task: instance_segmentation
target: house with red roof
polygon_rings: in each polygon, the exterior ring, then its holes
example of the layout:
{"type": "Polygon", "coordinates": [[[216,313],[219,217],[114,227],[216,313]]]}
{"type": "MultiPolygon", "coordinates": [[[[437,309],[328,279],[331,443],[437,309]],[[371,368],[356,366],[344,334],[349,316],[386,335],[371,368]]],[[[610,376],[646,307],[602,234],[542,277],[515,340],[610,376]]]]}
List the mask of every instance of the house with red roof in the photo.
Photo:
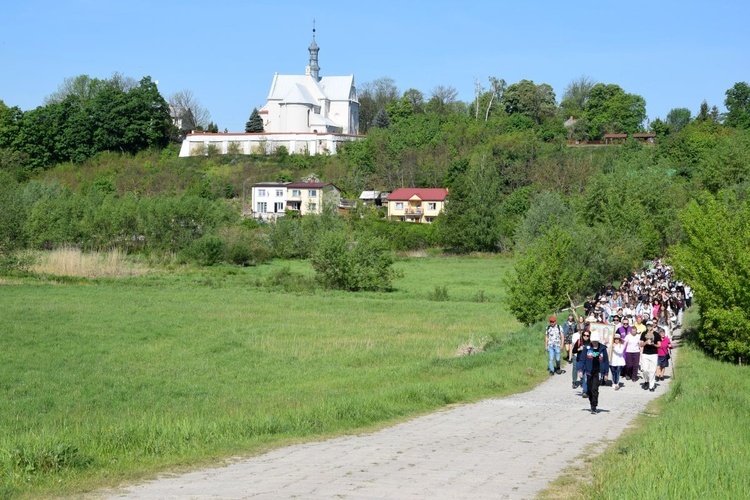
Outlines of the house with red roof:
{"type": "Polygon", "coordinates": [[[388,219],[407,222],[428,223],[432,223],[435,219],[442,211],[445,205],[448,194],[448,190],[444,188],[398,188],[387,196],[388,208],[388,219]]]}

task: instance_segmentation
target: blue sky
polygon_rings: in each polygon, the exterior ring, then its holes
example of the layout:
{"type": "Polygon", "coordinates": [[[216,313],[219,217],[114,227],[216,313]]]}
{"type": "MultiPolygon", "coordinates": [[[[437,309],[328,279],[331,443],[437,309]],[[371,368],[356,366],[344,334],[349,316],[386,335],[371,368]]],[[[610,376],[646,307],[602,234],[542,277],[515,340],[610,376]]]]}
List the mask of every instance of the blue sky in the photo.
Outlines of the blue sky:
{"type": "Polygon", "coordinates": [[[581,75],[603,83],[613,83],[646,99],[649,118],[664,117],[672,107],[687,107],[695,114],[704,99],[724,112],[724,93],[738,81],[750,82],[750,2],[744,0],[631,2],[503,0],[453,2],[437,0],[357,2],[270,1],[74,0],[17,0],[4,4],[0,37],[0,100],[27,111],[40,105],[66,78],[83,74],[104,79],[116,72],[138,79],[151,75],[165,98],[179,90],[191,90],[222,130],[242,131],[252,109],[264,105],[273,74],[302,74],[308,62],[313,18],[316,22],[321,75],[354,75],[358,85],[383,77],[391,77],[401,92],[413,87],[428,95],[436,85],[455,87],[461,100],[472,101],[476,78],[486,87],[489,75],[503,78],[510,84],[526,79],[551,85],[559,100],[566,86],[581,75]]]}

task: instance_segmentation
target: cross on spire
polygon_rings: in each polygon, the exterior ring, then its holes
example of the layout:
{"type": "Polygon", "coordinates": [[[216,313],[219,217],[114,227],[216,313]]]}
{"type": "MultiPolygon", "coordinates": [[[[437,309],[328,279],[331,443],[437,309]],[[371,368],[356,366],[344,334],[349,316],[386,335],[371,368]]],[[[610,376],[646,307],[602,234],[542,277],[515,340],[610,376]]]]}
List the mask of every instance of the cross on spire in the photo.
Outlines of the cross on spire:
{"type": "Polygon", "coordinates": [[[319,74],[320,68],[318,64],[318,56],[319,48],[316,43],[315,38],[316,29],[315,26],[315,19],[313,19],[313,39],[311,44],[308,49],[310,54],[309,66],[310,70],[310,75],[317,80],[319,80],[319,74]]]}

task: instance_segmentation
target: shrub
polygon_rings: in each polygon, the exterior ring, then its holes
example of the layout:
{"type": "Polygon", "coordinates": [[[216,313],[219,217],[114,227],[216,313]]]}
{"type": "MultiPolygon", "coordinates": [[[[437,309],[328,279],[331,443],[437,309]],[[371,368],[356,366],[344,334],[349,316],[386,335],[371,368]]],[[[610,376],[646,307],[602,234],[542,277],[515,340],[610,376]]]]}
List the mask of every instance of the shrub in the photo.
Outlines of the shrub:
{"type": "Polygon", "coordinates": [[[249,229],[243,224],[223,229],[220,234],[226,246],[225,260],[230,263],[242,266],[250,266],[260,264],[268,261],[272,258],[272,253],[269,245],[263,234],[257,229],[249,229]]]}
{"type": "Polygon", "coordinates": [[[433,301],[440,301],[438,302],[447,301],[449,298],[447,288],[445,285],[441,286],[436,285],[434,290],[435,291],[429,294],[429,299],[433,301]]]}
{"type": "Polygon", "coordinates": [[[350,243],[347,237],[342,232],[330,232],[320,239],[317,250],[312,255],[312,265],[324,287],[352,291],[364,290],[379,291],[390,290],[392,282],[398,275],[397,271],[392,268],[393,258],[385,241],[378,238],[362,238],[359,242],[350,243]]]}
{"type": "Polygon", "coordinates": [[[192,243],[186,252],[188,256],[202,266],[211,266],[219,263],[224,259],[225,246],[224,242],[220,237],[213,235],[205,235],[192,243]]]}

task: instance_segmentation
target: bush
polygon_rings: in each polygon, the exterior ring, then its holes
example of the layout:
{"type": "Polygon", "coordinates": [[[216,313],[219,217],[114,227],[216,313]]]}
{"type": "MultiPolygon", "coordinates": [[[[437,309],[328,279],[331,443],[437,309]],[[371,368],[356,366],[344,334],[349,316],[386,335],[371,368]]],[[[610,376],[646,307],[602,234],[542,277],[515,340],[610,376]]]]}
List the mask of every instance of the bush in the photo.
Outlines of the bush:
{"type": "Polygon", "coordinates": [[[220,234],[225,243],[226,249],[225,260],[230,263],[242,266],[251,266],[267,262],[272,258],[272,253],[266,238],[259,229],[252,230],[243,224],[223,229],[220,234]]]}
{"type": "Polygon", "coordinates": [[[312,257],[312,264],[321,283],[328,288],[352,291],[364,290],[379,291],[390,290],[392,282],[399,274],[392,268],[393,258],[385,241],[378,238],[363,238],[358,242],[350,243],[347,237],[341,232],[331,232],[322,237],[316,250],[312,257]]]}
{"type": "Polygon", "coordinates": [[[220,237],[213,235],[207,235],[195,240],[185,252],[187,257],[202,266],[211,266],[219,263],[224,260],[225,250],[225,243],[220,237]]]}

